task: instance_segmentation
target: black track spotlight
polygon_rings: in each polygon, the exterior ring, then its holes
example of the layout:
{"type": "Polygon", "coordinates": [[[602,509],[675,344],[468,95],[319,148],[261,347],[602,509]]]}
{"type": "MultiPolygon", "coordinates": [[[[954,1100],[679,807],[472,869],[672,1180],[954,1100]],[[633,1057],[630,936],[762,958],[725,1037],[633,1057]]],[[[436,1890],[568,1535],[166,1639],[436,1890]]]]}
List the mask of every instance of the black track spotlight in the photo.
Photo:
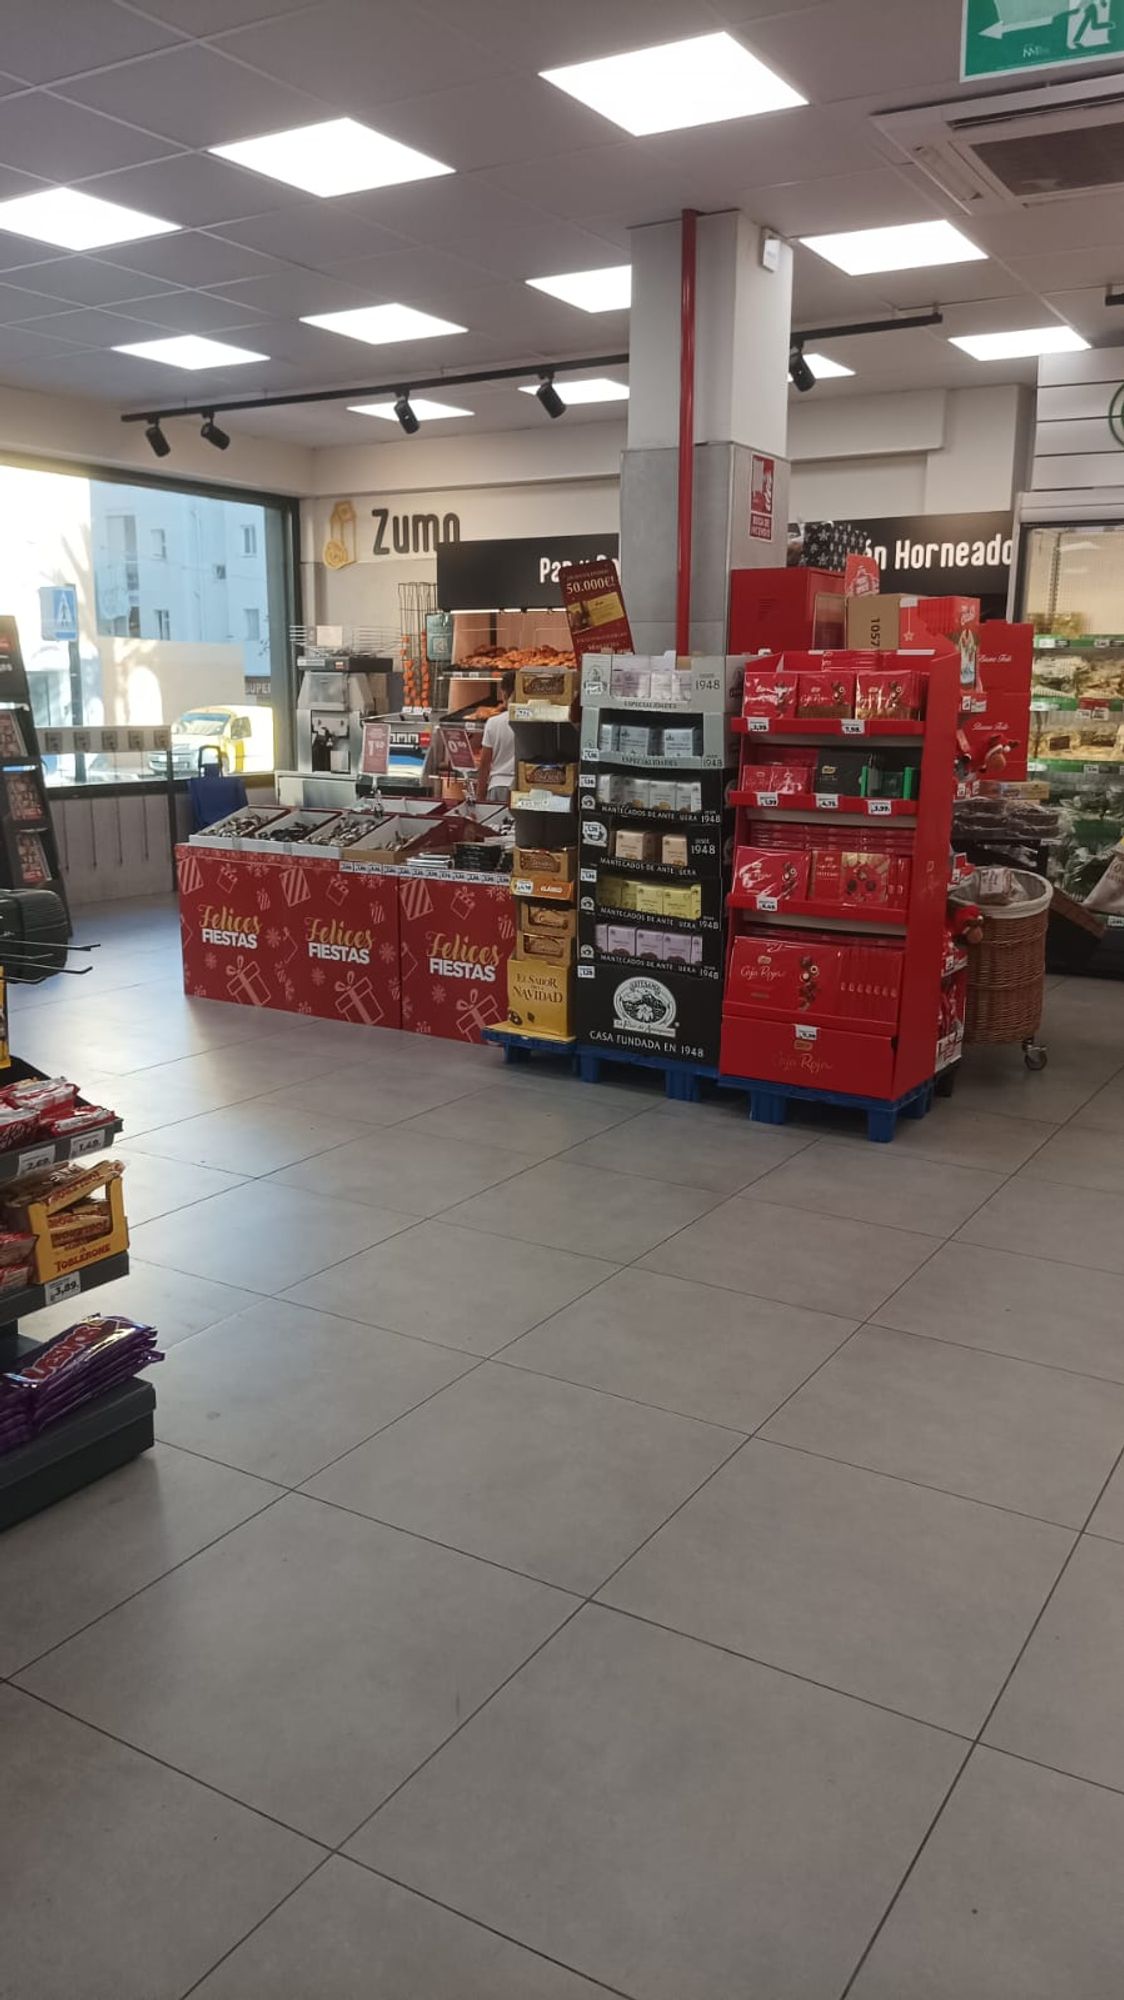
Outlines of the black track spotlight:
{"type": "Polygon", "coordinates": [[[230,441],[229,435],[216,423],[213,411],[204,413],[204,420],[201,427],[201,437],[217,449],[224,451],[228,448],[230,441]]]}
{"type": "Polygon", "coordinates": [[[402,391],[394,401],[394,413],[405,433],[412,436],[420,429],[420,421],[410,402],[408,391],[402,391]]]}
{"type": "Polygon", "coordinates": [[[799,392],[805,393],[816,387],[816,376],[805,358],[802,344],[796,342],[790,347],[789,360],[789,375],[793,384],[799,392]]]}
{"type": "Polygon", "coordinates": [[[567,406],[554,386],[553,371],[542,376],[535,394],[542,407],[551,419],[557,419],[565,414],[567,406]]]}
{"type": "Polygon", "coordinates": [[[163,458],[170,454],[171,447],[162,430],[159,419],[153,418],[147,421],[145,427],[145,436],[154,454],[159,458],[163,458]]]}

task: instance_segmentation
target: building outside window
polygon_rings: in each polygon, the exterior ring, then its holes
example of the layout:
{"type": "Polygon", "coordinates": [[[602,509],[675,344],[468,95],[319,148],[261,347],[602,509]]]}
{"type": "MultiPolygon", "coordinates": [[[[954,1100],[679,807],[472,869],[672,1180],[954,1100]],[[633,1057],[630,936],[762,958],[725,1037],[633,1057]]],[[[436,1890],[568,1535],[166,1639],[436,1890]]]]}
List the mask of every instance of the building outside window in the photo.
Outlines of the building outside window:
{"type": "MultiPolygon", "coordinates": [[[[291,706],[288,628],[291,619],[290,518],[286,503],[258,503],[159,483],[141,484],[0,463],[0,610],[16,616],[38,725],[171,723],[194,770],[198,747],[190,728],[174,729],[189,716],[264,707],[273,710],[273,730],[255,727],[237,741],[253,745],[254,769],[288,761],[291,706]],[[77,673],[67,644],[41,638],[38,592],[41,585],[75,584],[80,608],[77,673]]],[[[148,778],[147,758],[88,758],[86,781],[148,778]]],[[[50,785],[73,782],[74,758],[48,758],[45,764],[50,785]]],[[[233,751],[230,768],[250,769],[248,749],[233,751]]]]}

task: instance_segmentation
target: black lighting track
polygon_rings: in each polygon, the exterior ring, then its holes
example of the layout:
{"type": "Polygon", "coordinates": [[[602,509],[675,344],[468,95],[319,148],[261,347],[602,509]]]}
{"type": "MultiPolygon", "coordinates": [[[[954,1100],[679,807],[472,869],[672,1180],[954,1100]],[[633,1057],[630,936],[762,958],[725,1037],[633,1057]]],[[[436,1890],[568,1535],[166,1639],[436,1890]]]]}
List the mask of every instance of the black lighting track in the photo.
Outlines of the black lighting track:
{"type": "Polygon", "coordinates": [[[1104,301],[1105,307],[1116,307],[1124,305],[1124,290],[1110,286],[1105,290],[1104,301]]]}
{"type": "Polygon", "coordinates": [[[793,329],[790,343],[801,346],[812,341],[904,331],[942,325],[945,317],[941,311],[934,309],[924,313],[804,329],[793,329]]]}
{"type": "Polygon", "coordinates": [[[168,406],[121,414],[121,422],[151,425],[167,419],[196,416],[212,418],[220,413],[269,409],[383,397],[397,398],[406,387],[410,394],[501,381],[543,378],[566,372],[579,372],[626,365],[629,359],[627,352],[558,362],[534,362],[517,366],[440,375],[425,379],[402,369],[389,383],[224,401],[209,398],[205,404],[168,406]]]}

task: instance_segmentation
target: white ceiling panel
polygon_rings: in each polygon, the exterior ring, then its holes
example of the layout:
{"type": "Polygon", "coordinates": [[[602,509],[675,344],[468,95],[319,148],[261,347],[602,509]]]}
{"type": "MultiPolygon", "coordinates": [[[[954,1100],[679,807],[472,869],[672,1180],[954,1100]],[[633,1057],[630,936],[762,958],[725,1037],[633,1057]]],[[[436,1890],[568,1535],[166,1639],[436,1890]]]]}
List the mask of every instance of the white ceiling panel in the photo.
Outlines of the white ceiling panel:
{"type": "Polygon", "coordinates": [[[535,277],[596,268],[621,263],[621,236],[601,235],[556,218],[545,218],[531,227],[501,230],[464,239],[456,246],[460,257],[481,271],[520,281],[535,277]]]}
{"type": "MultiPolygon", "coordinates": [[[[25,283],[56,302],[56,310],[68,305],[101,306],[119,305],[140,298],[175,292],[178,288],[164,280],[114,267],[94,257],[76,255],[59,257],[30,268],[15,282],[25,283]]],[[[50,305],[44,305],[42,311],[50,310],[50,305]]]]}
{"type": "Polygon", "coordinates": [[[58,309],[59,302],[47,296],[5,283],[0,283],[0,324],[10,326],[25,321],[38,319],[58,309]]]}
{"type": "Polygon", "coordinates": [[[1096,347],[1110,347],[1124,344],[1124,308],[1106,306],[1103,288],[1063,290],[1045,295],[1047,303],[1096,347]]]}
{"type": "Polygon", "coordinates": [[[268,257],[205,232],[186,231],[181,234],[111,249],[104,258],[126,269],[149,273],[191,287],[217,287],[228,281],[283,273],[287,268],[282,261],[268,257]]]}
{"type": "Polygon", "coordinates": [[[817,104],[923,88],[939,92],[958,86],[962,11],[961,0],[901,0],[892,10],[885,0],[834,0],[812,12],[781,10],[759,22],[746,35],[755,52],[817,104]]]}
{"type": "Polygon", "coordinates": [[[190,35],[200,37],[212,35],[263,20],[278,18],[307,7],[310,0],[144,0],[144,12],[190,35]]]}
{"type": "Polygon", "coordinates": [[[238,344],[261,348],[257,339],[266,316],[244,304],[232,303],[217,293],[194,290],[170,290],[158,296],[135,301],[128,309],[146,320],[150,326],[171,333],[227,334],[238,344]],[[242,329],[245,338],[237,340],[237,329],[242,329]]]}
{"type": "MultiPolygon", "coordinates": [[[[340,266],[343,282],[360,290],[366,303],[387,303],[402,302],[432,309],[432,301],[479,288],[488,275],[471,263],[448,252],[428,246],[404,246],[400,250],[340,266]]],[[[458,319],[458,313],[442,315],[458,319]]],[[[463,323],[464,315],[459,314],[459,323],[463,323]]]]}
{"type": "MultiPolygon", "coordinates": [[[[67,98],[118,119],[143,121],[144,127],[190,147],[203,147],[324,119],[332,113],[318,97],[258,73],[202,44],[186,42],[161,54],[96,72],[62,87],[67,98]]],[[[106,165],[131,163],[123,159],[106,165]]]]}
{"type": "Polygon", "coordinates": [[[535,76],[514,79],[509,75],[494,75],[451,89],[413,95],[382,110],[378,127],[396,139],[418,147],[462,172],[615,143],[621,137],[617,128],[564,93],[535,76]]]}
{"type": "Polygon", "coordinates": [[[456,250],[461,237],[503,227],[532,227],[539,218],[537,209],[517,194],[493,185],[489,177],[459,175],[449,178],[343,197],[343,205],[362,219],[391,230],[403,238],[456,250]]]}
{"type": "Polygon", "coordinates": [[[109,0],[4,0],[0,39],[5,65],[30,83],[41,84],[77,74],[93,66],[126,60],[173,44],[179,39],[175,30],[128,8],[120,8],[109,0]]]}
{"type": "Polygon", "coordinates": [[[976,263],[878,274],[871,280],[890,307],[912,310],[935,303],[941,305],[960,301],[994,299],[1019,293],[1022,286],[1003,265],[988,261],[976,263]]]}
{"type": "Polygon", "coordinates": [[[856,173],[793,181],[746,191],[745,204],[749,211],[782,232],[795,237],[923,220],[939,212],[933,202],[919,197],[907,180],[890,167],[856,173]]]}
{"type": "Polygon", "coordinates": [[[159,158],[179,149],[175,138],[161,138],[46,92],[31,92],[5,101],[0,122],[0,162],[53,183],[70,183],[94,174],[159,158]]]}
{"type": "MultiPolygon", "coordinates": [[[[324,4],[219,38],[214,47],[285,83],[315,93],[341,110],[379,126],[374,114],[379,106],[418,92],[423,84],[437,90],[460,83],[470,84],[495,72],[495,56],[458,32],[459,9],[448,9],[439,33],[418,7],[373,7],[368,0],[330,0],[324,4]]],[[[280,128],[242,124],[234,136],[245,137],[280,128]]]]}
{"type": "MultiPolygon", "coordinates": [[[[477,41],[491,53],[494,64],[504,63],[534,71],[716,31],[724,24],[706,0],[567,0],[565,5],[540,4],[538,0],[462,0],[454,15],[463,36],[477,41]]],[[[435,28],[450,18],[450,10],[438,0],[423,0],[417,12],[430,18],[435,28]]]]}
{"type": "Polygon", "coordinates": [[[202,152],[185,152],[137,167],[100,175],[82,184],[86,192],[170,219],[183,227],[202,227],[269,213],[292,205],[301,199],[298,192],[202,152]]]}
{"type": "Polygon", "coordinates": [[[1009,259],[1009,267],[1023,282],[1040,293],[1124,284],[1124,228],[1116,243],[1095,248],[1050,253],[1045,256],[1009,259]]]}
{"type": "Polygon", "coordinates": [[[79,308],[60,312],[56,309],[47,316],[28,323],[28,328],[80,348],[111,348],[117,345],[151,339],[158,336],[162,329],[147,321],[138,310],[126,315],[93,308],[79,308]]]}
{"type": "Polygon", "coordinates": [[[215,232],[228,241],[318,271],[333,273],[341,266],[402,247],[402,237],[328,200],[303,200],[277,214],[257,216],[228,224],[215,232]]]}
{"type": "Polygon", "coordinates": [[[349,284],[317,272],[291,267],[273,275],[220,285],[211,289],[239,308],[244,306],[274,318],[286,318],[296,322],[303,315],[345,309],[379,302],[365,286],[349,284]]]}
{"type": "Polygon", "coordinates": [[[1038,205],[1031,209],[973,218],[972,231],[977,241],[993,256],[1012,259],[1052,253],[1119,245],[1124,235],[1124,202],[1118,194],[1102,194],[1038,205]]]}
{"type": "Polygon", "coordinates": [[[41,355],[48,357],[74,354],[74,344],[51,336],[35,324],[23,324],[13,327],[0,327],[0,369],[10,361],[31,358],[41,355]]]}

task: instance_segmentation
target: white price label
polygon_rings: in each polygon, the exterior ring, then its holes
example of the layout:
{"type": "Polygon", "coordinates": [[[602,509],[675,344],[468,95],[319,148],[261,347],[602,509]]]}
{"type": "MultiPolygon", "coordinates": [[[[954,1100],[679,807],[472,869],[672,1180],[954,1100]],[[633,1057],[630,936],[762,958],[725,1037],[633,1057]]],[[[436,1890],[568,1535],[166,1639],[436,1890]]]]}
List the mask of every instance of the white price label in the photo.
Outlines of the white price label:
{"type": "MultiPolygon", "coordinates": [[[[724,760],[722,756],[715,754],[706,754],[701,758],[702,767],[706,769],[717,769],[722,767],[724,760]]],[[[663,760],[668,768],[673,768],[675,760],[663,760]]]]}
{"type": "Polygon", "coordinates": [[[867,811],[870,816],[892,816],[892,800],[873,798],[867,800],[867,811]]]}
{"type": "Polygon", "coordinates": [[[798,1041],[814,1042],[818,1037],[818,1028],[809,1024],[797,1023],[795,1027],[795,1036],[798,1041]]]}
{"type": "Polygon", "coordinates": [[[817,809],[827,811],[838,809],[839,798],[837,794],[815,794],[815,804],[817,809]]]}
{"type": "Polygon", "coordinates": [[[845,735],[862,735],[864,728],[863,718],[841,718],[841,733],[845,735]]]}
{"type": "Polygon", "coordinates": [[[585,979],[593,979],[596,974],[596,967],[591,965],[579,965],[576,969],[578,978],[585,979]]]}
{"type": "Polygon", "coordinates": [[[1083,775],[1095,775],[1104,767],[1095,762],[1085,762],[1082,767],[1083,775]]]}
{"type": "Polygon", "coordinates": [[[751,716],[745,717],[746,729],[748,733],[767,733],[770,726],[770,718],[766,716],[751,716]]]}
{"type": "Polygon", "coordinates": [[[1124,928],[1124,915],[1120,914],[1109,914],[1107,917],[1107,925],[1111,928],[1124,928]]]}
{"type": "Polygon", "coordinates": [[[76,1159],[88,1154],[103,1150],[108,1144],[108,1136],[104,1128],[98,1128],[87,1133],[76,1136],[71,1143],[71,1158],[76,1159]]]}
{"type": "Polygon", "coordinates": [[[775,807],[778,803],[778,794],[774,791],[768,792],[757,792],[756,797],[756,804],[760,807],[775,807]]]}
{"type": "Polygon", "coordinates": [[[764,895],[758,895],[756,899],[756,907],[762,911],[776,911],[778,908],[778,900],[776,897],[764,895]]]}
{"type": "Polygon", "coordinates": [[[23,1152],[19,1155],[17,1163],[17,1174],[21,1176],[40,1170],[53,1164],[55,1156],[54,1145],[46,1144],[23,1152]]]}
{"type": "Polygon", "coordinates": [[[44,1288],[45,1304],[49,1306],[79,1294],[81,1289],[79,1273],[71,1273],[48,1282],[44,1288]]]}
{"type": "Polygon", "coordinates": [[[1098,706],[1082,711],[1083,714],[1094,721],[1107,721],[1110,716],[1110,710],[1104,706],[1098,706]]]}
{"type": "Polygon", "coordinates": [[[511,884],[512,894],[519,896],[531,896],[534,892],[534,884],[531,878],[514,878],[511,884]]]}
{"type": "Polygon", "coordinates": [[[582,882],[589,883],[596,883],[597,879],[597,872],[596,868],[582,867],[580,871],[580,878],[582,882]]]}
{"type": "Polygon", "coordinates": [[[595,746],[586,746],[583,750],[583,755],[586,761],[591,764],[599,762],[599,748],[595,746]]]}

